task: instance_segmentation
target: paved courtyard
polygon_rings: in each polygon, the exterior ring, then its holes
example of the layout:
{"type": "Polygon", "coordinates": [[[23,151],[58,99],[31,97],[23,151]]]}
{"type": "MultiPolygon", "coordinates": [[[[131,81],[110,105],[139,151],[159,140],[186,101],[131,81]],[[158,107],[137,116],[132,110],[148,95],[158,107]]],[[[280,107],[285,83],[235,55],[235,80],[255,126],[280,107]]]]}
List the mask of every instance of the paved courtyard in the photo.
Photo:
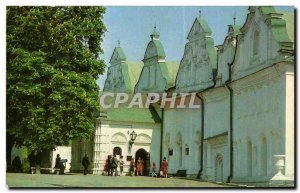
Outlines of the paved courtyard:
{"type": "Polygon", "coordinates": [[[128,176],[117,177],[111,176],[93,175],[89,175],[85,176],[81,174],[56,175],[52,174],[22,174],[8,173],[6,176],[6,182],[8,186],[12,188],[16,187],[50,187],[57,188],[96,187],[102,188],[113,187],[163,187],[181,187],[185,188],[192,187],[210,187],[212,188],[217,187],[221,187],[225,188],[230,186],[221,185],[208,182],[203,182],[185,179],[167,178],[156,178],[136,176],[132,177],[128,176]]]}

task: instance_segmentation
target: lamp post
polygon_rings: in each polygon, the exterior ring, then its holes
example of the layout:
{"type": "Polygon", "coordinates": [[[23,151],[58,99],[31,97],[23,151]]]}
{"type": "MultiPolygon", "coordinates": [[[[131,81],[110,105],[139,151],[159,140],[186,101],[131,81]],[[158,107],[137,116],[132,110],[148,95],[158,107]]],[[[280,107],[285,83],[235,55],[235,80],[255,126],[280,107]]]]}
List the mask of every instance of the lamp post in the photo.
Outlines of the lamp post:
{"type": "MultiPolygon", "coordinates": [[[[137,135],[133,130],[130,134],[129,147],[129,152],[131,152],[132,146],[137,136],[137,135]]],[[[129,135],[129,130],[128,133],[129,135]]]]}
{"type": "Polygon", "coordinates": [[[132,131],[130,134],[130,139],[129,143],[132,147],[132,145],[134,142],[137,136],[138,135],[134,132],[136,131],[132,131]]]}

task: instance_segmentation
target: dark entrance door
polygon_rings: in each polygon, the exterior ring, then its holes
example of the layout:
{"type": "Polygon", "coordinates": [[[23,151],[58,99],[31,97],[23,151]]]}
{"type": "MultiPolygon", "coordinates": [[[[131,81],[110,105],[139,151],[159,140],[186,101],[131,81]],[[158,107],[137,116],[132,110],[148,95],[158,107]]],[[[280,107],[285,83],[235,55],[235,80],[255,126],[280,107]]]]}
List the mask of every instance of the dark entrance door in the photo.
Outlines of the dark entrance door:
{"type": "MultiPolygon", "coordinates": [[[[145,150],[141,148],[141,149],[138,150],[135,155],[135,166],[137,165],[137,161],[139,158],[140,157],[143,161],[144,162],[143,165],[143,176],[149,176],[150,168],[149,170],[150,166],[150,154],[145,150]]],[[[136,176],[136,172],[135,170],[135,174],[136,176]]]]}

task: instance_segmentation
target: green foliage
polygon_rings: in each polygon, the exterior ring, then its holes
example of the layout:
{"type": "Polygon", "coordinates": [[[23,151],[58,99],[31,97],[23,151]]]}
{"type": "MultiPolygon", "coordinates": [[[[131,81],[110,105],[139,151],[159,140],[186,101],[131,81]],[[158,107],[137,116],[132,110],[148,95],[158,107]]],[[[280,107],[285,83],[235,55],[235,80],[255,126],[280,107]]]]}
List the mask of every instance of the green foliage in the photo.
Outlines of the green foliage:
{"type": "Polygon", "coordinates": [[[28,154],[29,156],[28,150],[27,148],[23,146],[22,149],[21,161],[22,163],[22,171],[26,173],[28,173],[30,170],[30,165],[28,159],[28,154]]]}
{"type": "Polygon", "coordinates": [[[106,8],[100,7],[7,7],[7,139],[10,143],[15,142],[20,146],[24,145],[31,150],[52,149],[58,145],[66,145],[75,138],[85,138],[93,134],[95,119],[92,114],[99,111],[98,95],[99,89],[96,83],[99,74],[103,74],[105,66],[104,61],[98,59],[99,54],[103,52],[101,48],[102,38],[106,30],[102,20],[106,8]]]}

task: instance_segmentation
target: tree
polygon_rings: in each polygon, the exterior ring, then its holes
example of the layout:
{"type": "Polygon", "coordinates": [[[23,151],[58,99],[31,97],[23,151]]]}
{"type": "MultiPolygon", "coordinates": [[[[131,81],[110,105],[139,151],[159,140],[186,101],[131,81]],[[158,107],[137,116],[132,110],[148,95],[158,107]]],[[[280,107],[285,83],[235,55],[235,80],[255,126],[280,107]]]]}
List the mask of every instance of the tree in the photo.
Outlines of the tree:
{"type": "Polygon", "coordinates": [[[92,113],[100,111],[98,100],[99,88],[96,83],[99,74],[103,74],[105,66],[104,61],[99,59],[99,54],[103,53],[101,45],[106,28],[102,21],[105,8],[101,7],[37,7],[28,6],[24,7],[7,7],[7,131],[7,149],[14,144],[28,147],[29,150],[51,150],[59,145],[67,145],[69,141],[78,138],[89,138],[95,129],[95,118],[92,113]]]}

